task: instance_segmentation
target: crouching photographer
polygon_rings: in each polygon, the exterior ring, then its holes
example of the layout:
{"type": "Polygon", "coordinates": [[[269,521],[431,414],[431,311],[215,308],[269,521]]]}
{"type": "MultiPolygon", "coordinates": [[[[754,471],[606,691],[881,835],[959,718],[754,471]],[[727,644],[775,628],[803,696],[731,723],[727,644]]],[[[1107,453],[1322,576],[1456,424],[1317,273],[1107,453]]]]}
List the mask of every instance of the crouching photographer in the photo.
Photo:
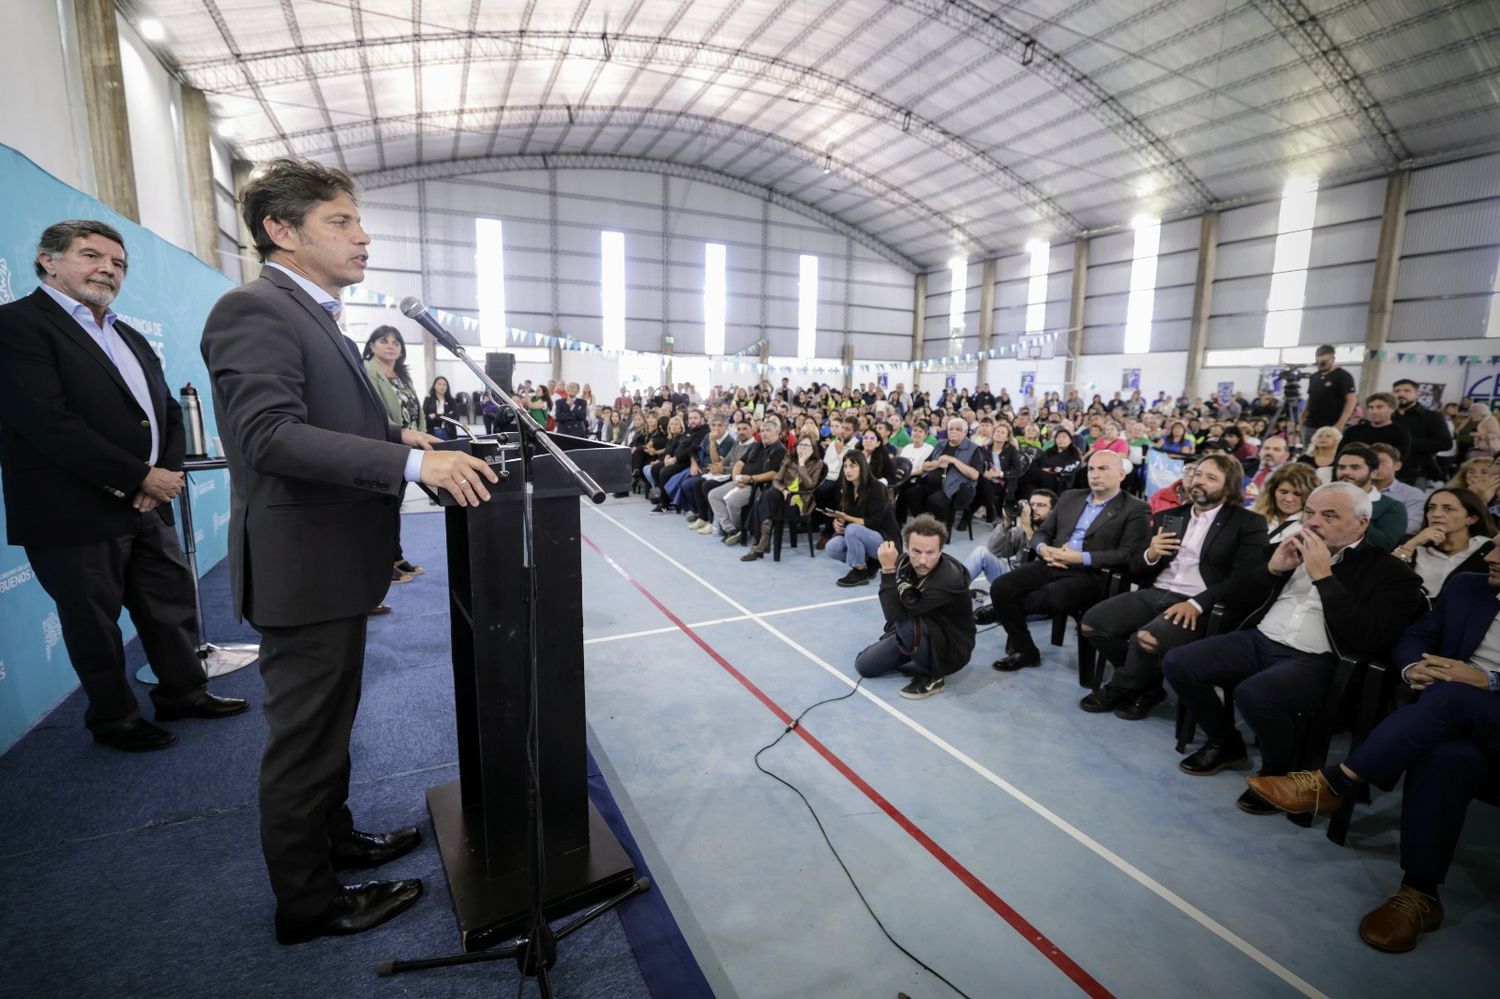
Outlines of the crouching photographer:
{"type": "Polygon", "coordinates": [[[947,535],[946,527],[928,513],[913,518],[903,527],[905,554],[900,553],[894,543],[886,540],[879,548],[880,578],[879,598],[886,621],[882,638],[862,651],[856,659],[856,669],[862,677],[874,677],[896,669],[913,677],[899,693],[909,699],[925,699],[944,689],[944,677],[966,667],[974,647],[976,631],[968,589],[968,573],[961,563],[943,550],[947,535]]]}

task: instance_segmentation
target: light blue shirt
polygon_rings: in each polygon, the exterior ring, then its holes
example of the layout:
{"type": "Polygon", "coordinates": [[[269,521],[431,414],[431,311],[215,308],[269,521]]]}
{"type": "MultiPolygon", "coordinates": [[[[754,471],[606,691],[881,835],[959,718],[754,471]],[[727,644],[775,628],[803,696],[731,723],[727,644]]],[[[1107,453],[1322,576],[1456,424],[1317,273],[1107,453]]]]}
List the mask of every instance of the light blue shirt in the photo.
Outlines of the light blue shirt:
{"type": "MultiPolygon", "coordinates": [[[[268,261],[263,266],[273,267],[290,278],[320,306],[335,319],[342,310],[342,301],[312,282],[282,265],[268,261]],[[335,306],[330,310],[329,305],[335,306]]],[[[407,457],[403,476],[406,482],[420,482],[420,473],[424,451],[414,448],[407,457]]]]}
{"type": "MultiPolygon", "coordinates": [[[[1064,546],[1082,552],[1082,564],[1086,567],[1092,567],[1092,553],[1083,551],[1084,538],[1089,528],[1102,512],[1104,508],[1120,493],[1117,492],[1101,502],[1095,502],[1091,492],[1073,530],[1064,546]]],[[[1038,540],[1037,545],[1043,543],[1038,540]]]]}
{"type": "Polygon", "coordinates": [[[149,421],[151,433],[151,447],[147,462],[147,466],[155,466],[160,452],[160,431],[145,372],[138,358],[115,328],[117,314],[111,309],[107,309],[102,326],[97,322],[90,308],[51,286],[44,283],[39,286],[67,313],[71,316],[106,354],[120,374],[131,394],[149,421]]]}

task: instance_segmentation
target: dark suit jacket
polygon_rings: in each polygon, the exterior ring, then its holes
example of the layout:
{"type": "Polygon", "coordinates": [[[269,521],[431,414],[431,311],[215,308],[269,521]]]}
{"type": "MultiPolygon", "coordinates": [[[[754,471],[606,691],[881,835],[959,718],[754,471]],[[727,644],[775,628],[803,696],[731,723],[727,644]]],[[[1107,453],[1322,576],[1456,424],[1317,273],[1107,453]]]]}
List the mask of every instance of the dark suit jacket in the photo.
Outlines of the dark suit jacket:
{"type": "MultiPolygon", "coordinates": [[[[1198,567],[1206,588],[1192,597],[1205,613],[1224,598],[1235,575],[1252,573],[1266,562],[1267,527],[1263,517],[1241,506],[1225,503],[1217,512],[1204,538],[1198,567]]],[[[1143,551],[1130,559],[1131,576],[1143,585],[1150,585],[1174,560],[1175,556],[1164,557],[1153,566],[1147,563],[1143,551]]],[[[1178,515],[1185,524],[1192,514],[1192,503],[1159,512],[1152,520],[1150,535],[1157,534],[1166,516],[1178,515]]]]}
{"type": "Polygon", "coordinates": [[[1489,584],[1487,572],[1461,572],[1450,576],[1431,610],[1404,631],[1391,650],[1391,663],[1398,670],[1420,660],[1425,653],[1466,661],[1472,656],[1500,611],[1500,594],[1489,584]]]}
{"type": "MultiPolygon", "coordinates": [[[[1316,583],[1323,610],[1325,633],[1336,652],[1385,657],[1402,631],[1429,608],[1418,575],[1399,559],[1363,541],[1333,566],[1332,575],[1316,583]]],[[[1252,572],[1236,576],[1228,592],[1228,604],[1236,610],[1251,609],[1242,626],[1253,627],[1262,620],[1293,574],[1274,575],[1264,564],[1252,572]]]]}
{"type": "MultiPolygon", "coordinates": [[[[1091,554],[1092,569],[1126,569],[1133,558],[1142,555],[1149,542],[1151,516],[1149,506],[1141,500],[1127,494],[1121,490],[1105,507],[1091,524],[1083,539],[1083,550],[1091,554]]],[[[1065,545],[1076,526],[1091,492],[1087,488],[1069,490],[1063,493],[1052,512],[1033,536],[1030,548],[1033,552],[1039,543],[1056,547],[1065,545]]]]}
{"type": "MultiPolygon", "coordinates": [[[[39,287],[30,296],[0,307],[0,338],[6,354],[0,364],[0,467],[3,471],[8,540],[15,545],[58,545],[106,540],[133,533],[139,516],[130,503],[149,470],[151,443],[150,423],[112,361],[85,330],[39,287]]],[[[164,379],[162,366],[146,339],[119,320],[114,327],[144,369],[161,438],[157,466],[179,471],[185,448],[181,411],[164,379]]],[[[168,525],[173,522],[171,504],[162,504],[156,511],[168,525]]]]}
{"type": "Polygon", "coordinates": [[[395,554],[396,518],[408,448],[402,444],[349,341],[319,305],[282,272],[268,266],[260,278],[223,296],[210,314],[203,334],[202,352],[213,382],[213,399],[233,485],[229,546],[232,593],[236,612],[260,626],[288,627],[357,616],[376,606],[388,588],[395,554]]]}

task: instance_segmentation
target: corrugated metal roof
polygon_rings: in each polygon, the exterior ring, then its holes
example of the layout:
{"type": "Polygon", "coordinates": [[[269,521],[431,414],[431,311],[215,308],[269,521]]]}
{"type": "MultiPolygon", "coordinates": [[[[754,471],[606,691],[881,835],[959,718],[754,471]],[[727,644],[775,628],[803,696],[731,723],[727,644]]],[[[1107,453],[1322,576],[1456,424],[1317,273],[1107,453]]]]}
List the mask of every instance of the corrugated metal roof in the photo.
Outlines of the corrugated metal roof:
{"type": "Polygon", "coordinates": [[[1214,4],[1199,0],[751,0],[321,0],[122,0],[127,19],[157,19],[167,31],[156,50],[185,83],[202,89],[236,149],[250,160],[293,152],[333,163],[360,177],[393,170],[409,177],[468,158],[501,169],[507,157],[570,156],[618,157],[710,170],[774,193],[779,203],[805,205],[923,267],[938,267],[955,252],[977,257],[1013,251],[1034,236],[1055,240],[1121,225],[1139,213],[1179,216],[1274,193],[1290,175],[1365,176],[1500,146],[1500,5],[1488,0],[1262,0],[1214,4]]]}

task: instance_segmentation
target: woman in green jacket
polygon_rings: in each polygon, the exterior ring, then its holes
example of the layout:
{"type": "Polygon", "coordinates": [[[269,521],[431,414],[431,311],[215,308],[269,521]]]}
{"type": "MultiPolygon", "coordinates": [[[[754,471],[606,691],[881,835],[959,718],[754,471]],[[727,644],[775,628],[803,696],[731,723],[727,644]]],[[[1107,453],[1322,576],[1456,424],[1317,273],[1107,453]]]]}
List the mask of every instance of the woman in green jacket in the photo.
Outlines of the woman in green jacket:
{"type": "MultiPolygon", "coordinates": [[[[405,345],[398,330],[390,326],[379,326],[372,331],[362,353],[368,377],[387,410],[388,420],[402,428],[426,432],[426,421],[421,401],[412,383],[406,363],[405,345]]],[[[392,572],[392,582],[405,583],[425,570],[406,561],[401,548],[399,515],[396,530],[396,560],[392,572]]]]}

